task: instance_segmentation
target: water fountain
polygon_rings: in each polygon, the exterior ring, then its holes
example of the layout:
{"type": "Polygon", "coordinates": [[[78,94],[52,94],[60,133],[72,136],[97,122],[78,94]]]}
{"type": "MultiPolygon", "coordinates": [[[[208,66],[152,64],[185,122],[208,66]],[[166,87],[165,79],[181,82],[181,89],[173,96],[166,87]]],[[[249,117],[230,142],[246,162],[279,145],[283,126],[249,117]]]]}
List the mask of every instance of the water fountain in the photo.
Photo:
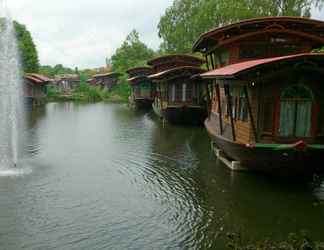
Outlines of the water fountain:
{"type": "Polygon", "coordinates": [[[20,64],[18,46],[15,34],[14,25],[8,13],[5,0],[1,0],[0,3],[0,60],[0,171],[7,171],[17,166],[19,158],[19,148],[22,131],[23,111],[23,89],[22,72],[20,64]]]}

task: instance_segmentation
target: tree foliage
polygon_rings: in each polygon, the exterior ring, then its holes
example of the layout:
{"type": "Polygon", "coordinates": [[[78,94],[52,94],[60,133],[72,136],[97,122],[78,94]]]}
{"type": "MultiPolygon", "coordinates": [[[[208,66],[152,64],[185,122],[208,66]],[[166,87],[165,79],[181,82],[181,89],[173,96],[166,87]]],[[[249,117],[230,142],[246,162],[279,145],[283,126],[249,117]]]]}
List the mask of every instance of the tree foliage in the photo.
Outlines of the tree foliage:
{"type": "Polygon", "coordinates": [[[161,50],[170,53],[174,52],[183,53],[190,52],[192,45],[201,33],[205,32],[213,28],[218,27],[244,19],[262,16],[305,16],[309,18],[312,6],[320,9],[322,7],[324,0],[174,0],[173,5],[167,9],[165,13],[161,18],[158,26],[159,32],[159,37],[162,38],[161,50]]]}
{"type": "Polygon", "coordinates": [[[37,73],[39,70],[39,62],[38,53],[35,45],[32,38],[31,33],[27,30],[26,26],[14,21],[14,26],[15,28],[18,45],[21,57],[21,61],[23,68],[24,72],[33,73],[37,73]]]}
{"type": "Polygon", "coordinates": [[[116,72],[123,73],[128,69],[132,67],[141,66],[146,65],[146,61],[150,59],[154,56],[154,51],[146,46],[141,40],[140,42],[139,33],[134,29],[126,38],[126,39],[111,58],[112,70],[116,72]]]}
{"type": "Polygon", "coordinates": [[[112,92],[124,99],[127,99],[130,92],[130,88],[127,82],[127,77],[125,73],[129,68],[141,66],[145,66],[148,60],[155,56],[155,52],[151,49],[146,46],[141,40],[140,42],[139,34],[135,29],[129,34],[127,35],[126,39],[122,44],[116,51],[114,55],[110,58],[109,62],[112,66],[112,70],[115,72],[118,72],[122,74],[119,81],[120,83],[114,88],[112,92]]]}
{"type": "Polygon", "coordinates": [[[61,64],[58,64],[54,66],[44,65],[46,66],[40,66],[40,71],[39,69],[40,74],[42,74],[51,78],[54,78],[55,75],[66,74],[72,74],[76,73],[76,70],[71,69],[67,67],[65,67],[61,64]]]}

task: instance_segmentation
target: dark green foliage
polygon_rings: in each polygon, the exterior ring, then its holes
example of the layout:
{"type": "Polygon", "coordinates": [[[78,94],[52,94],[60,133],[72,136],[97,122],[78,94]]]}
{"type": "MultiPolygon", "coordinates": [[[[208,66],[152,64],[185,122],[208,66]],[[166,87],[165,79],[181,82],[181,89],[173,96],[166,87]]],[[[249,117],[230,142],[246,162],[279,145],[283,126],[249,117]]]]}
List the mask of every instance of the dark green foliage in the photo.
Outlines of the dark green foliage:
{"type": "Polygon", "coordinates": [[[142,66],[146,65],[146,61],[152,58],[155,54],[153,50],[147,47],[144,43],[140,41],[139,37],[139,33],[134,29],[126,38],[126,39],[111,58],[112,69],[114,72],[118,72],[124,74],[127,69],[138,66],[142,66]]]}
{"type": "Polygon", "coordinates": [[[24,72],[29,73],[35,73],[39,72],[39,62],[37,50],[30,33],[25,26],[15,21],[14,22],[14,26],[15,28],[18,45],[21,57],[21,61],[23,68],[24,72]]]}
{"type": "Polygon", "coordinates": [[[321,48],[320,48],[313,50],[313,52],[320,53],[324,53],[324,47],[323,47],[321,48]]]}
{"type": "Polygon", "coordinates": [[[65,67],[61,64],[58,64],[53,67],[48,65],[42,66],[40,66],[40,71],[39,69],[40,74],[44,75],[51,78],[54,78],[55,75],[66,74],[75,74],[75,71],[69,68],[65,67]]]}
{"type": "Polygon", "coordinates": [[[213,28],[221,26],[244,19],[262,16],[310,16],[310,11],[312,6],[321,8],[324,0],[174,0],[173,5],[166,10],[165,14],[161,18],[158,26],[160,39],[162,38],[161,50],[165,52],[171,53],[175,52],[180,53],[186,53],[190,52],[193,44],[201,34],[213,28]]]}
{"type": "Polygon", "coordinates": [[[253,244],[249,244],[247,245],[243,244],[243,240],[240,234],[228,234],[228,249],[235,250],[324,250],[324,244],[322,243],[315,242],[310,239],[305,232],[298,233],[289,235],[287,240],[282,242],[276,242],[267,240],[253,244]]]}
{"type": "Polygon", "coordinates": [[[151,59],[155,56],[155,52],[151,49],[147,47],[144,43],[140,41],[139,34],[135,29],[126,37],[126,40],[122,44],[116,51],[109,61],[111,63],[113,71],[123,74],[119,81],[118,85],[114,87],[111,94],[121,97],[123,100],[127,100],[130,93],[130,88],[127,82],[127,75],[124,73],[130,68],[140,66],[146,66],[146,62],[151,59]]]}

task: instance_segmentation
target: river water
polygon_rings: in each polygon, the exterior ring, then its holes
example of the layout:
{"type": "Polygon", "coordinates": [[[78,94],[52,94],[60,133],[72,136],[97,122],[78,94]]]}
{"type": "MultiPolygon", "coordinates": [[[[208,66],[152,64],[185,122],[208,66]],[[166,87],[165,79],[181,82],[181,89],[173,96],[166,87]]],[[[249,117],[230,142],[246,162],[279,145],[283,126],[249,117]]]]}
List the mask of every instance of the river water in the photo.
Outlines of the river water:
{"type": "Polygon", "coordinates": [[[224,249],[226,232],[241,232],[245,240],[252,241],[267,238],[278,240],[284,239],[290,231],[308,230],[314,239],[324,241],[323,227],[324,223],[324,186],[315,188],[310,184],[293,184],[254,174],[232,173],[216,160],[210,150],[210,144],[205,128],[175,127],[167,124],[164,128],[152,113],[135,112],[120,104],[92,104],[50,103],[29,113],[26,151],[21,170],[10,173],[0,173],[0,249],[157,249],[224,249]]]}

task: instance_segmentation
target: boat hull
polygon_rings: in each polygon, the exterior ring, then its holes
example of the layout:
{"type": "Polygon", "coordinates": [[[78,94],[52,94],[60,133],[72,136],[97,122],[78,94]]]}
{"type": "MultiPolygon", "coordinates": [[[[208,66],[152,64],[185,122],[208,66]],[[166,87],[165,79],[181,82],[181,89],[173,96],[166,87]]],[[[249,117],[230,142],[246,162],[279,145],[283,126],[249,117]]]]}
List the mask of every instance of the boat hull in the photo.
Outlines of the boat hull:
{"type": "Polygon", "coordinates": [[[270,145],[266,146],[248,145],[236,143],[221,136],[216,134],[214,130],[210,126],[208,120],[206,120],[205,125],[209,135],[213,141],[213,145],[224,153],[227,159],[240,162],[240,165],[246,170],[261,172],[273,175],[284,176],[297,176],[303,178],[312,176],[321,172],[321,167],[319,163],[323,158],[324,148],[314,148],[308,147],[301,149],[290,147],[275,147],[270,145]]]}
{"type": "Polygon", "coordinates": [[[190,125],[195,125],[200,126],[198,125],[203,125],[204,121],[205,120],[207,116],[207,112],[204,108],[198,107],[182,106],[184,107],[168,107],[168,108],[164,110],[164,115],[168,121],[175,124],[190,125]]]}
{"type": "Polygon", "coordinates": [[[192,107],[188,106],[178,107],[170,107],[170,106],[164,109],[162,109],[153,103],[153,109],[157,116],[158,116],[163,119],[164,119],[173,124],[184,125],[203,125],[204,121],[207,117],[207,113],[206,109],[199,107],[192,107]]]}
{"type": "Polygon", "coordinates": [[[130,102],[130,106],[136,108],[136,109],[147,110],[151,109],[152,107],[153,100],[151,99],[144,98],[142,99],[130,99],[129,104],[130,102]]]}

